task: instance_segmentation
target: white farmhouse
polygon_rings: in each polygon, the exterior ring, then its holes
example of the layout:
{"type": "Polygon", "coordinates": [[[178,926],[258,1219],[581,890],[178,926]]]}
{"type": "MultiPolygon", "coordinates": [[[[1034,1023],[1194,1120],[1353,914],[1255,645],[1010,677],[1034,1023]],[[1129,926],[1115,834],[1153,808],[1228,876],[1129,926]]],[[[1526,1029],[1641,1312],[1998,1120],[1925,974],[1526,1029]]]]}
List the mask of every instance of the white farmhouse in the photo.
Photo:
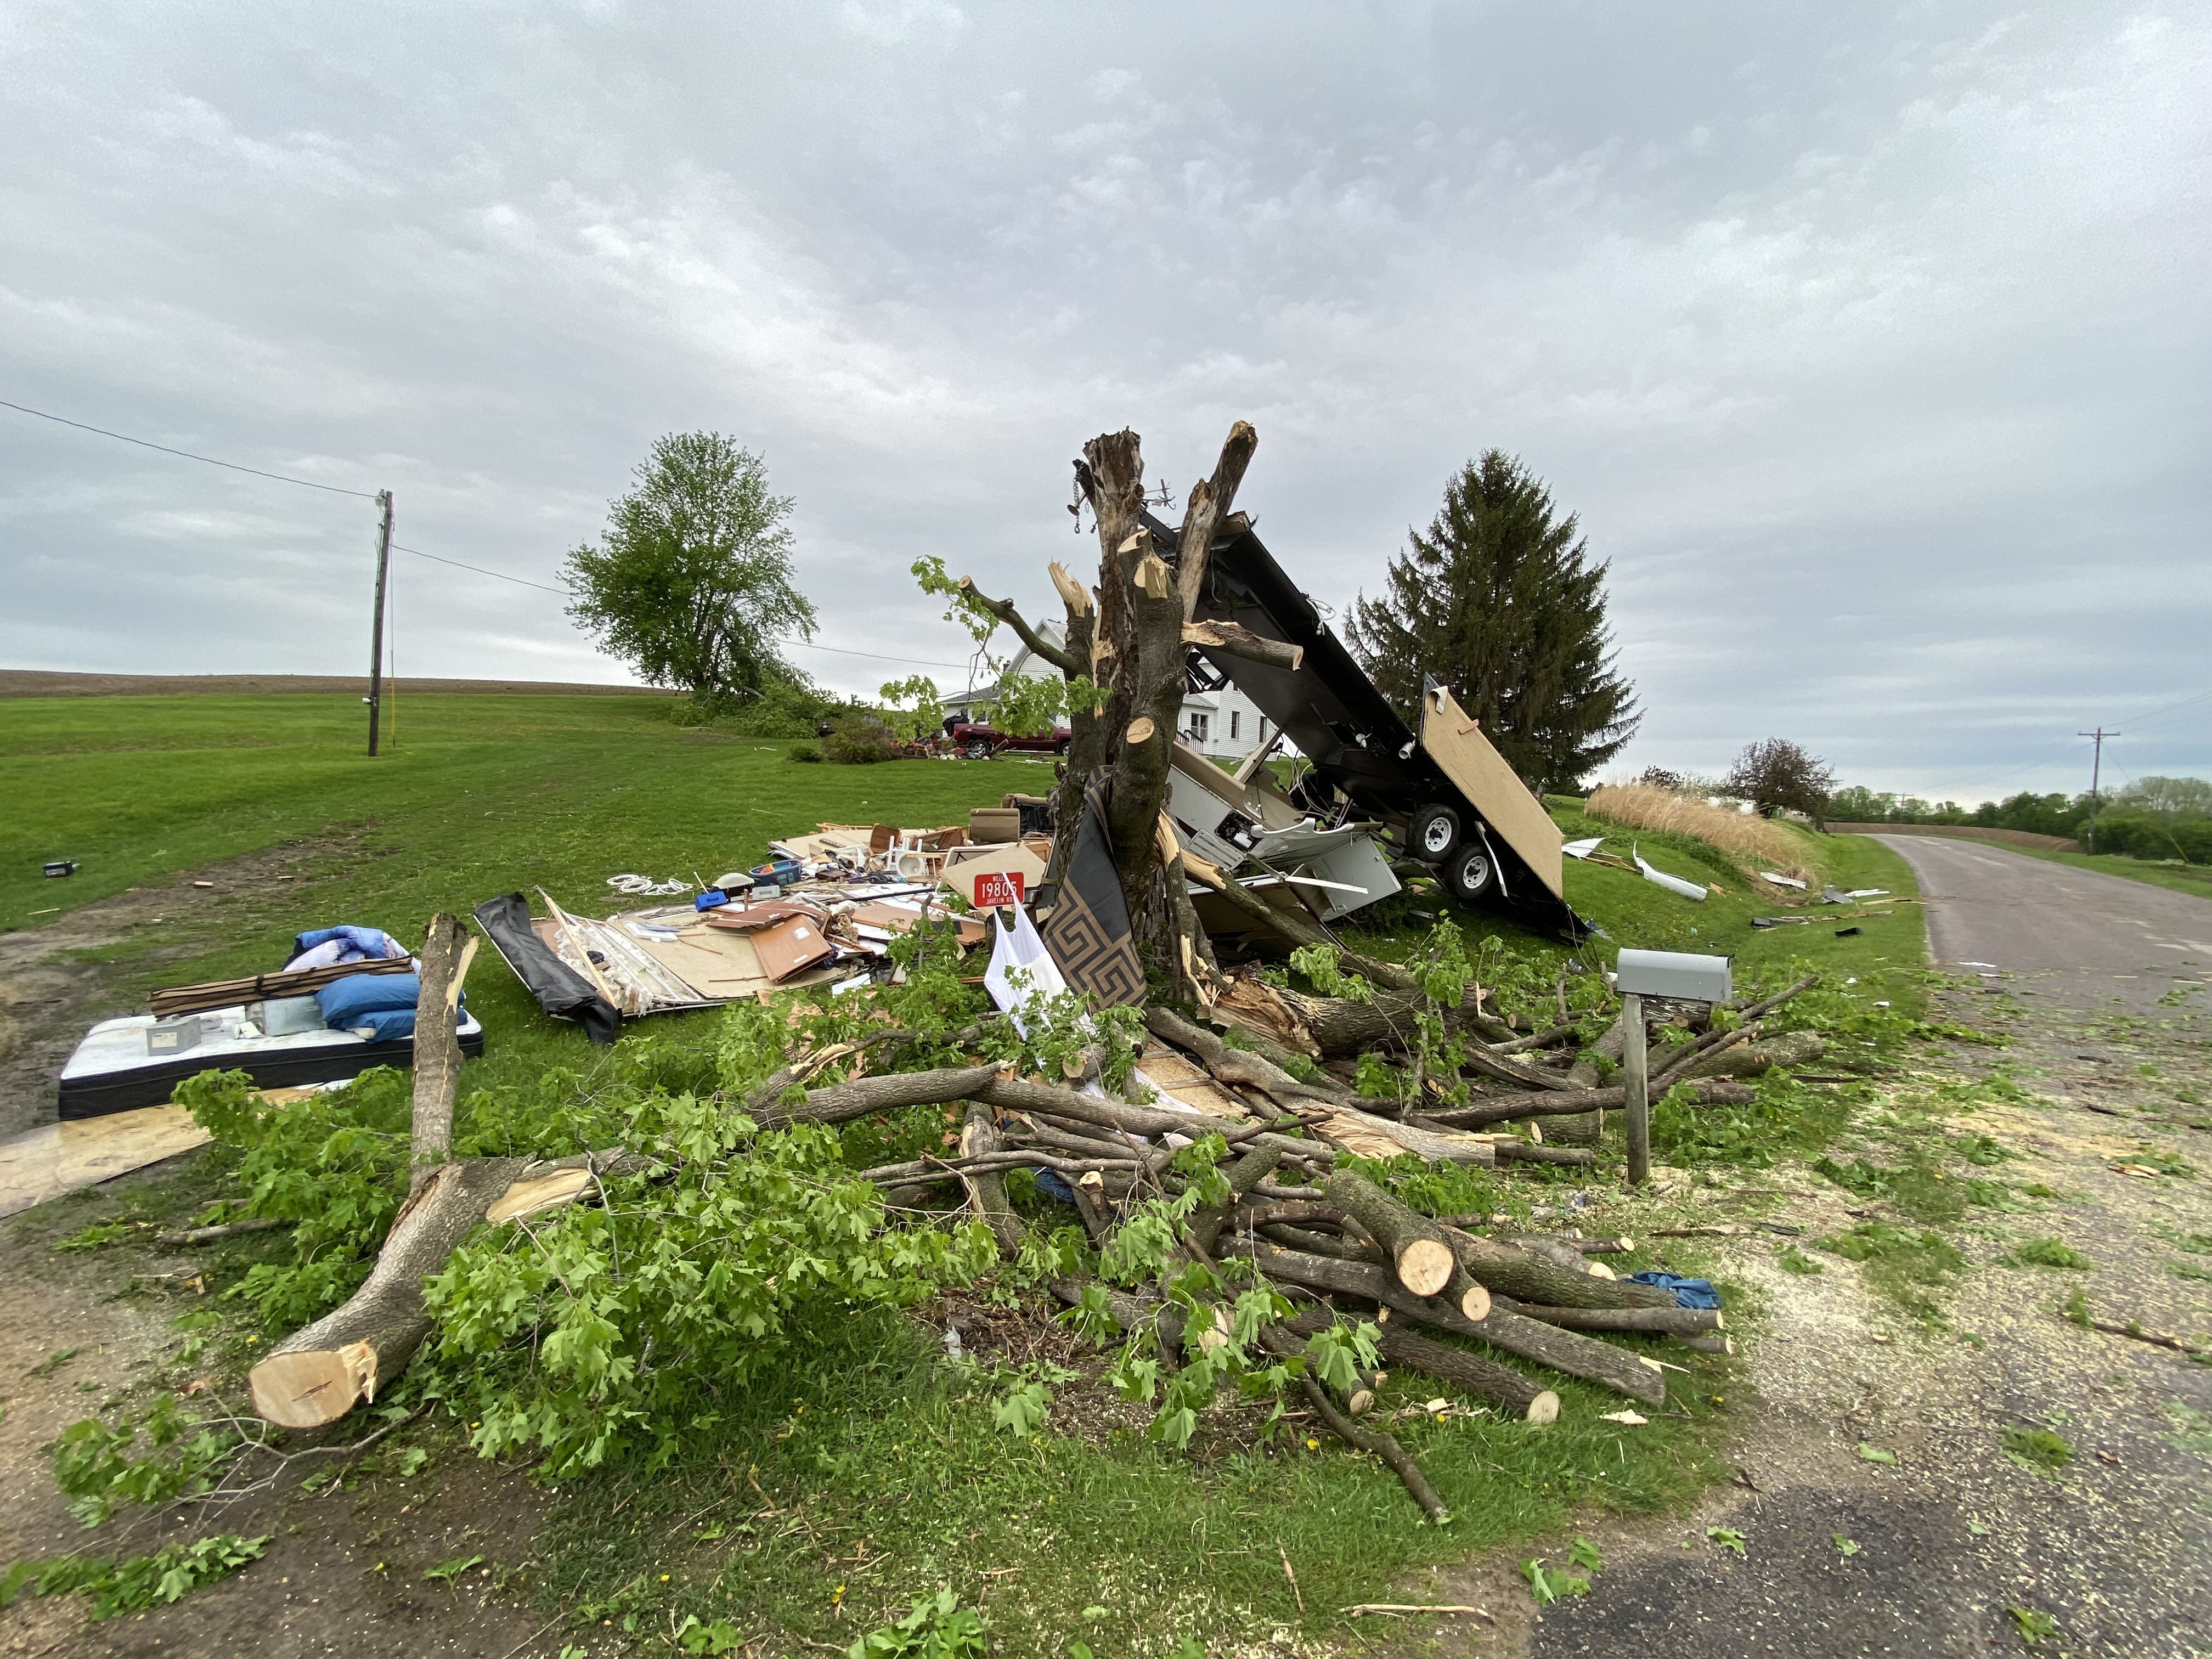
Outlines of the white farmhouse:
{"type": "MultiPolygon", "coordinates": [[[[1188,691],[1182,702],[1178,733],[1184,742],[1212,758],[1239,760],[1274,733],[1256,707],[1233,685],[1225,684],[1212,691],[1188,691]]],[[[941,700],[947,720],[966,720],[994,700],[1006,678],[1054,678],[1060,671],[1022,646],[1012,659],[1001,680],[944,696],[941,700]]],[[[1038,627],[1038,634],[1056,647],[1064,642],[1064,630],[1057,623],[1047,623],[1038,627]]]]}

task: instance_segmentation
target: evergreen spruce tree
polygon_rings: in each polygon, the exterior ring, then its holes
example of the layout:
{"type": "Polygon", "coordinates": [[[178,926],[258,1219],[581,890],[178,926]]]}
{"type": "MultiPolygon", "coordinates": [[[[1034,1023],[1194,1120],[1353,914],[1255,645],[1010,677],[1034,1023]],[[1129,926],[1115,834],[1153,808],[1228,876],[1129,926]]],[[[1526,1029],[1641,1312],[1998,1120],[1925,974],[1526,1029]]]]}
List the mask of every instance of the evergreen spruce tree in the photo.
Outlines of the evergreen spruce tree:
{"type": "Polygon", "coordinates": [[[1443,507],[1425,533],[1412,532],[1407,552],[1392,558],[1380,597],[1358,597],[1346,622],[1347,641],[1381,690],[1419,730],[1419,703],[1425,676],[1444,684],[1516,771],[1538,791],[1570,792],[1626,745],[1640,720],[1631,684],[1617,673],[1606,619],[1602,562],[1592,563],[1574,515],[1558,517],[1548,489],[1517,459],[1492,448],[1462,469],[1447,485],[1443,507]]]}

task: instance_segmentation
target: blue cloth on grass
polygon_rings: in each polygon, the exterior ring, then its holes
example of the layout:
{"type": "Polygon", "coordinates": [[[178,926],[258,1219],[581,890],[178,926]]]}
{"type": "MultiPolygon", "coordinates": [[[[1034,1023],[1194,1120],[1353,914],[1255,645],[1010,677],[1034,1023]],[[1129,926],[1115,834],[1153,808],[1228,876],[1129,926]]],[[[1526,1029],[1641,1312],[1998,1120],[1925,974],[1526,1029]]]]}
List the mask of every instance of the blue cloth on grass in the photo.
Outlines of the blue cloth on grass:
{"type": "Polygon", "coordinates": [[[1662,1271],[1651,1270],[1628,1275],[1631,1282],[1650,1285],[1674,1291],[1678,1307],[1709,1310],[1720,1309],[1721,1302],[1717,1291],[1709,1279],[1680,1276],[1662,1271]]]}

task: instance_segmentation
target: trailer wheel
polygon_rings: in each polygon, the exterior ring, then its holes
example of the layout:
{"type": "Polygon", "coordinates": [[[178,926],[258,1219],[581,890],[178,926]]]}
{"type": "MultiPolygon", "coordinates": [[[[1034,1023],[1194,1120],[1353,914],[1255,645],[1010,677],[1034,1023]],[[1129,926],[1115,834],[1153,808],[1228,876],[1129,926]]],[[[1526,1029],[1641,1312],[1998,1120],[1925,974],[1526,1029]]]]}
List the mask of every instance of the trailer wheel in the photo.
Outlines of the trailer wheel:
{"type": "Polygon", "coordinates": [[[1458,813],[1449,805],[1439,803],[1425,805],[1413,815],[1408,831],[1413,856],[1431,864],[1442,864],[1458,845],[1461,838],[1461,825],[1458,813]]]}
{"type": "Polygon", "coordinates": [[[1470,903],[1485,896],[1496,884],[1496,870],[1487,848],[1478,841],[1464,847],[1444,865],[1444,883],[1456,898],[1470,903]]]}

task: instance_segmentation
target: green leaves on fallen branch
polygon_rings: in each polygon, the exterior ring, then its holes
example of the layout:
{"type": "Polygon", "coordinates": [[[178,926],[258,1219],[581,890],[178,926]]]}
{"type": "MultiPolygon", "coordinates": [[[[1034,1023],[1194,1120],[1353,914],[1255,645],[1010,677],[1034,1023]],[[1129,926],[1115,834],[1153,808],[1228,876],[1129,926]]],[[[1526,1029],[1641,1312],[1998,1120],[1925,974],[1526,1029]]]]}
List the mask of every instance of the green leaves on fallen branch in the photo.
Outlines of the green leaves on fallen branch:
{"type": "Polygon", "coordinates": [[[8,1607],[27,1587],[40,1595],[83,1593],[93,1600],[90,1617],[96,1620],[173,1603],[199,1586],[228,1577],[264,1554],[270,1536],[251,1538],[217,1534],[187,1545],[168,1544],[152,1554],[118,1559],[70,1555],[40,1560],[18,1560],[0,1578],[0,1609],[8,1607]]]}

